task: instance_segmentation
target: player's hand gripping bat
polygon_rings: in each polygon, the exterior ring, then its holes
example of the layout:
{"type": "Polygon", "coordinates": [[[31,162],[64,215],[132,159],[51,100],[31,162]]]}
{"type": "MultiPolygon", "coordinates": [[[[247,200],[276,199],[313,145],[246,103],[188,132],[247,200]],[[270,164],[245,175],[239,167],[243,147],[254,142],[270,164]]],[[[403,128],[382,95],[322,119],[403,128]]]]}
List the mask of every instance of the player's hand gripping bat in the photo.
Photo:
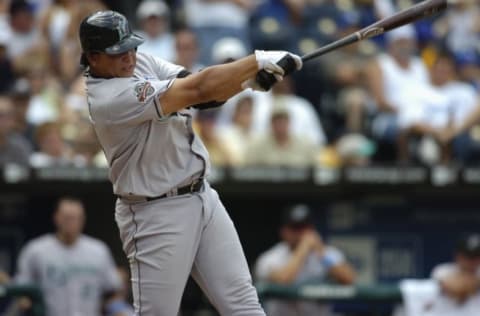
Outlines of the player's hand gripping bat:
{"type": "MultiPolygon", "coordinates": [[[[397,13],[389,17],[385,18],[354,33],[344,37],[334,42],[320,48],[306,55],[302,56],[302,61],[305,62],[325,54],[331,51],[359,41],[373,37],[399,27],[416,21],[425,17],[431,16],[446,9],[448,4],[454,3],[460,0],[427,0],[397,13]]],[[[263,69],[257,73],[256,79],[257,83],[265,90],[269,90],[276,81],[274,76],[263,69]]],[[[286,75],[290,74],[296,69],[296,65],[293,59],[288,55],[276,63],[284,69],[286,75]]]]}

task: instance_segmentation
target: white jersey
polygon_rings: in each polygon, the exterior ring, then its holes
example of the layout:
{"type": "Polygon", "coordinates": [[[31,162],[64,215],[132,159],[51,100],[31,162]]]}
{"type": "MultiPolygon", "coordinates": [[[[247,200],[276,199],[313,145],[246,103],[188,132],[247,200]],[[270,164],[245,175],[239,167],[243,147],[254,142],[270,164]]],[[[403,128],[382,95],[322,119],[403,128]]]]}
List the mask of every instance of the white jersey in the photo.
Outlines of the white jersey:
{"type": "MultiPolygon", "coordinates": [[[[432,271],[431,276],[431,278],[440,281],[453,275],[460,273],[461,271],[459,267],[456,263],[445,263],[437,265],[432,271]]],[[[476,272],[476,276],[480,278],[480,267],[479,267],[476,272]]]]}
{"type": "MultiPolygon", "coordinates": [[[[265,303],[266,311],[269,315],[282,316],[307,315],[319,315],[324,316],[331,315],[329,306],[328,305],[305,301],[290,301],[270,300],[265,303]]],[[[282,242],[270,249],[260,256],[255,266],[255,275],[258,281],[267,281],[271,272],[284,266],[291,259],[292,251],[286,243],[282,242]]],[[[308,281],[326,281],[328,276],[329,268],[324,266],[318,256],[312,253],[308,257],[294,284],[298,284],[308,281]]],[[[345,259],[343,254],[335,248],[329,246],[325,248],[325,254],[331,261],[331,267],[343,263],[345,259]]]]}
{"type": "Polygon", "coordinates": [[[192,110],[185,109],[167,116],[163,114],[162,106],[159,101],[159,96],[169,88],[178,74],[184,68],[142,53],[137,53],[137,63],[133,77],[107,79],[88,76],[86,81],[87,85],[87,98],[89,105],[91,120],[107,158],[110,169],[110,178],[113,184],[115,194],[125,196],[131,195],[152,197],[161,195],[175,188],[189,183],[196,178],[208,174],[209,167],[207,150],[199,138],[192,131],[192,110]]]}
{"type": "Polygon", "coordinates": [[[43,294],[47,310],[47,316],[95,316],[100,315],[102,299],[104,293],[120,289],[121,283],[108,248],[103,242],[87,236],[82,236],[71,246],[64,245],[53,233],[31,240],[23,249],[19,257],[18,270],[14,280],[16,284],[32,284],[38,286],[43,294]]]}
{"type": "Polygon", "coordinates": [[[401,107],[400,102],[404,96],[404,92],[413,89],[420,84],[425,85],[429,84],[429,76],[426,67],[420,58],[412,56],[409,68],[405,69],[401,68],[395,60],[389,54],[383,54],[377,59],[383,76],[383,85],[385,97],[388,102],[398,110],[401,107]]]}

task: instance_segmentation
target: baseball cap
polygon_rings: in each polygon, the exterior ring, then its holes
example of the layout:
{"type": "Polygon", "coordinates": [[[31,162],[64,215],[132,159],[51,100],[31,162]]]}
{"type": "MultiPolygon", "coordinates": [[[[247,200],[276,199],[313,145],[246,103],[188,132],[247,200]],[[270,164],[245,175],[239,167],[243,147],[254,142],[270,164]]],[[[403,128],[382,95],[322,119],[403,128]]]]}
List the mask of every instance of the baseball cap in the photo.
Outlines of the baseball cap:
{"type": "Polygon", "coordinates": [[[458,242],[456,249],[456,252],[464,255],[468,257],[480,257],[480,234],[471,234],[461,238],[458,242]]]}
{"type": "Polygon", "coordinates": [[[236,60],[246,56],[247,52],[245,47],[242,41],[236,38],[232,37],[225,37],[220,39],[215,42],[212,48],[212,60],[216,63],[223,63],[230,60],[236,60]]]}
{"type": "Polygon", "coordinates": [[[160,0],[145,0],[140,3],[140,4],[137,9],[136,14],[138,20],[142,20],[152,16],[159,17],[165,16],[168,17],[170,13],[170,12],[169,8],[164,1],[160,0]]]}
{"type": "Polygon", "coordinates": [[[283,225],[296,227],[308,225],[312,224],[312,220],[310,208],[304,204],[298,204],[290,207],[285,210],[283,216],[283,222],[282,220],[283,225]]]}
{"type": "Polygon", "coordinates": [[[411,25],[406,25],[401,27],[400,27],[387,32],[386,35],[387,42],[390,43],[397,40],[404,39],[412,40],[416,40],[416,32],[415,28],[411,25]]]}

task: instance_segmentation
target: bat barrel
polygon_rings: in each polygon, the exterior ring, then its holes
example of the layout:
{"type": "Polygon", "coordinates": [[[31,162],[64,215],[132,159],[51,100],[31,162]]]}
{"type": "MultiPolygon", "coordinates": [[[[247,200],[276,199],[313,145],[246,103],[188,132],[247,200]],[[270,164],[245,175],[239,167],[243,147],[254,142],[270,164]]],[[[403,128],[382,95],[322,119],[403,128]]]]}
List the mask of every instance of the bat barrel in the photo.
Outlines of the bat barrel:
{"type": "Polygon", "coordinates": [[[433,15],[446,9],[448,4],[455,3],[455,0],[428,0],[397,13],[389,17],[383,19],[353,34],[347,36],[323,47],[311,53],[302,56],[303,63],[305,62],[327,53],[331,51],[364,39],[373,37],[396,28],[407,24],[428,16],[433,15]]]}

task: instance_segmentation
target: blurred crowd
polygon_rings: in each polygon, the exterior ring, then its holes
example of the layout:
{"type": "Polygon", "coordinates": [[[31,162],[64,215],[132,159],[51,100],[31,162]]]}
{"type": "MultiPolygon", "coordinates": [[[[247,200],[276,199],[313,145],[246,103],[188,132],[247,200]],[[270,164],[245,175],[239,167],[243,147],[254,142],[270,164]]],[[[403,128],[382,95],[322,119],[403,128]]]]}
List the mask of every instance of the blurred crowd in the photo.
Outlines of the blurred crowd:
{"type": "MultiPolygon", "coordinates": [[[[304,65],[304,69],[278,84],[268,93],[244,91],[217,110],[199,111],[196,117],[196,130],[210,152],[212,163],[217,166],[288,166],[299,167],[315,165],[335,167],[393,162],[431,164],[458,162],[464,164],[476,163],[480,151],[480,94],[480,4],[474,0],[461,0],[445,13],[332,52],[304,65]]],[[[108,7],[100,0],[0,0],[0,166],[13,163],[36,168],[52,166],[107,166],[106,161],[89,121],[83,71],[79,63],[81,52],[77,36],[79,23],[87,14],[108,7]]],[[[144,0],[137,3],[136,12],[126,12],[136,29],[146,40],[139,50],[181,65],[193,72],[213,64],[226,63],[248,55],[255,49],[288,50],[298,54],[304,54],[418,2],[411,0],[179,0],[172,1],[144,0]]]]}

